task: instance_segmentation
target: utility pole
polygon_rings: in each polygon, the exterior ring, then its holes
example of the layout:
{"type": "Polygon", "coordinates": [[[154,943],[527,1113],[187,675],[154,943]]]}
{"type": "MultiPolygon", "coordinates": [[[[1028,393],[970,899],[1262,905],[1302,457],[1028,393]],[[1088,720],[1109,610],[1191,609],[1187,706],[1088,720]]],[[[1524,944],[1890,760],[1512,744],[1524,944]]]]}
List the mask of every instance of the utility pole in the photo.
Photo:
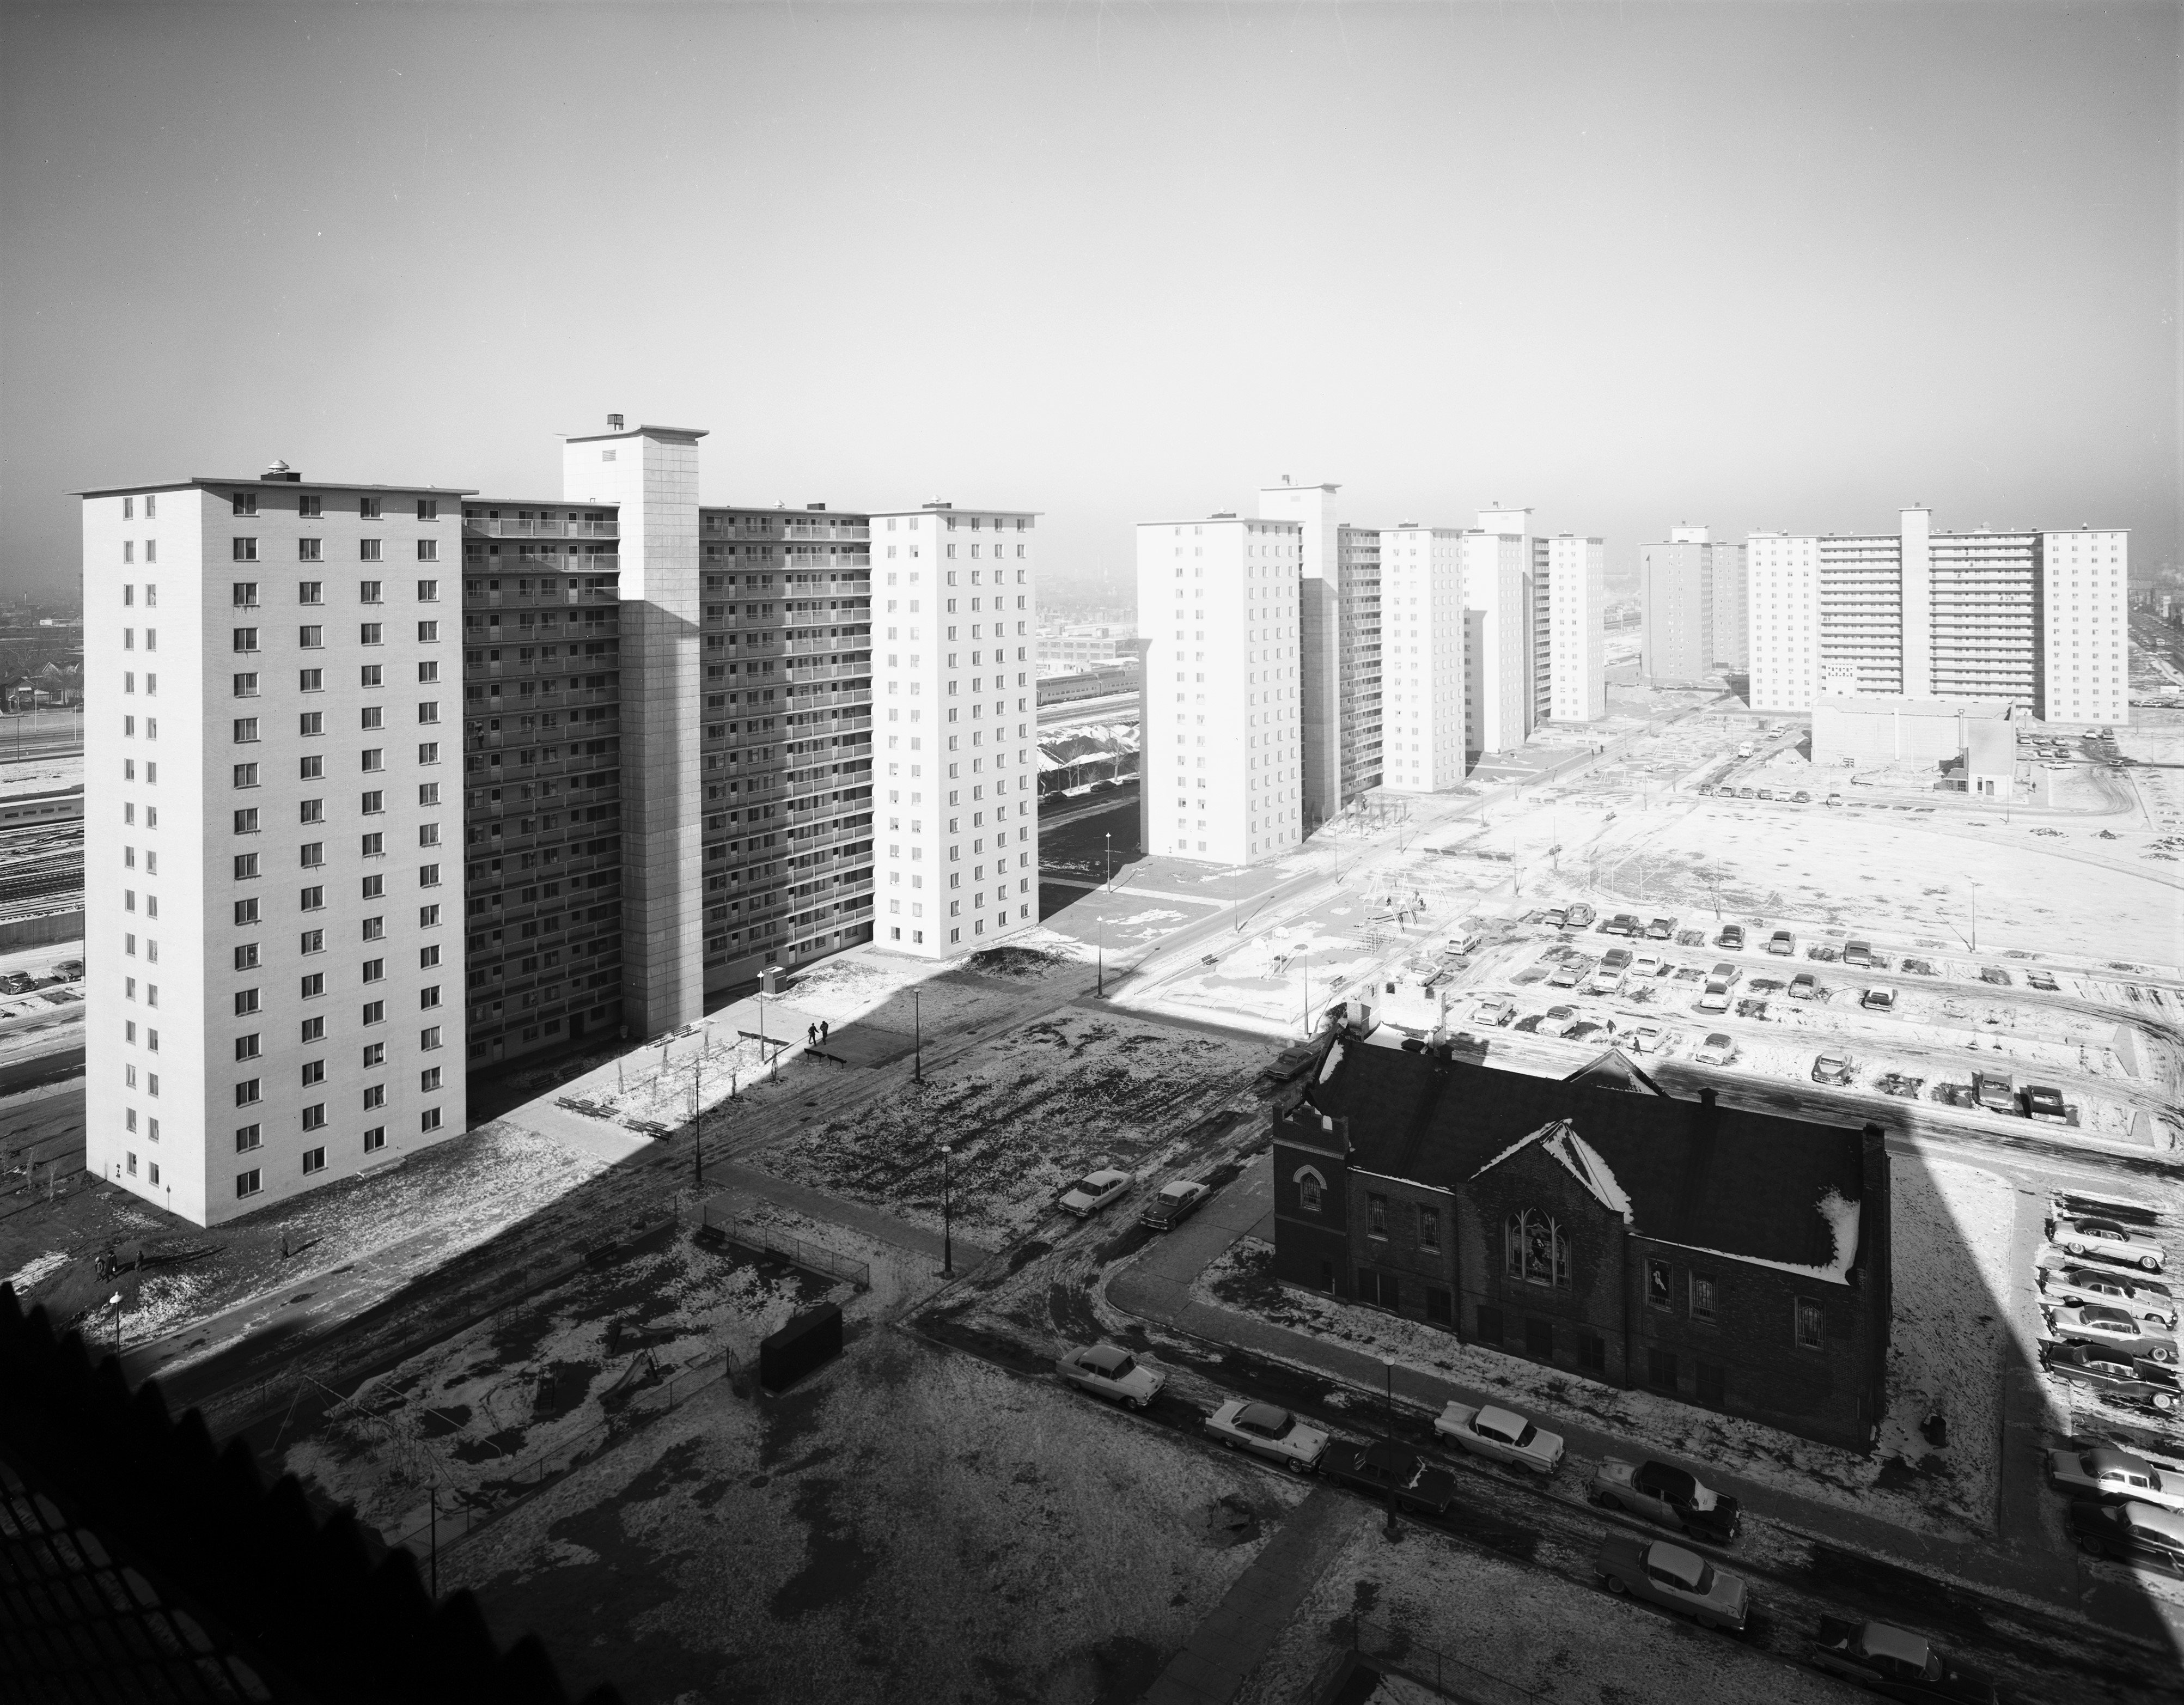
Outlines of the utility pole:
{"type": "Polygon", "coordinates": [[[913,1000],[914,1056],[913,1083],[922,1085],[923,1082],[922,1069],[922,1028],[919,991],[914,988],[911,991],[913,1000]]]}
{"type": "Polygon", "coordinates": [[[694,1148],[694,1180],[695,1187],[703,1190],[702,1126],[704,1106],[702,1100],[702,1058],[694,1063],[694,1082],[693,1093],[694,1148]]]}
{"type": "Polygon", "coordinates": [[[1387,1497],[1384,1535],[1391,1543],[1400,1538],[1396,1513],[1396,1456],[1393,1429],[1392,1381],[1395,1362],[1391,1357],[1384,1356],[1382,1359],[1385,1382],[1385,1406],[1386,1494],[1387,1497]]]}
{"type": "Polygon", "coordinates": [[[952,1206],[950,1188],[950,1161],[952,1151],[950,1145],[943,1145],[940,1150],[943,1178],[944,1241],[944,1264],[942,1276],[946,1279],[954,1278],[952,1262],[952,1206]]]}

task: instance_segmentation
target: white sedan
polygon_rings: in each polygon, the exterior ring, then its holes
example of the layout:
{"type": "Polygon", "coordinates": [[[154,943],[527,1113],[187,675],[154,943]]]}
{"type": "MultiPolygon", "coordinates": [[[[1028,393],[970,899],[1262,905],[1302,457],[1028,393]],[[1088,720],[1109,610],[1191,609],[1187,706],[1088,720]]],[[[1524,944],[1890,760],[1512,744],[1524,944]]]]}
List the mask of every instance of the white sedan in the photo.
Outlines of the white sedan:
{"type": "Polygon", "coordinates": [[[1502,999],[1489,999],[1480,1002],[1474,1011],[1471,1022],[1499,1027],[1508,1024],[1514,1017],[1516,1009],[1511,1001],[1502,999]]]}
{"type": "Polygon", "coordinates": [[[2174,1367],[2179,1360],[2177,1340],[2171,1335],[2150,1329],[2127,1310],[2104,1303],[2088,1303],[2081,1307],[2051,1307],[2047,1310],[2054,1337],[2066,1342],[2103,1342],[2127,1351],[2132,1355],[2174,1367]]]}
{"type": "Polygon", "coordinates": [[[2050,1483],[2070,1496],[2091,1495],[2105,1500],[2124,1498],[2176,1510],[2184,1510],[2184,1485],[2176,1474],[2165,1475],[2145,1459],[2128,1451],[2106,1446],[2080,1451],[2056,1450],[2048,1452],[2048,1467],[2050,1483]]]}
{"type": "Polygon", "coordinates": [[[1565,1441],[1561,1436],[1542,1430],[1517,1412],[1493,1406],[1474,1407],[1451,1400],[1434,1424],[1435,1434],[1469,1453],[1548,1476],[1555,1472],[1564,1453],[1565,1441]]]}
{"type": "Polygon", "coordinates": [[[1103,1169],[1089,1173],[1072,1184],[1060,1197],[1057,1206],[1063,1211],[1079,1217],[1089,1217],[1127,1193],[1134,1182],[1131,1173],[1116,1169],[1103,1169]]]}
{"type": "Polygon", "coordinates": [[[2137,1266],[2148,1273],[2159,1273],[2165,1264],[2165,1249],[2146,1233],[2108,1219],[2060,1214],[2056,1216],[2051,1240],[2075,1256],[2091,1254],[2137,1266]]]}
{"type": "Polygon", "coordinates": [[[1301,1423],[1290,1412],[1267,1403],[1232,1399],[1223,1403],[1205,1419],[1205,1430],[1231,1449],[1248,1451],[1301,1474],[1312,1471],[1329,1444],[1329,1434],[1301,1423]]]}
{"type": "Polygon", "coordinates": [[[1737,1053],[1732,1039],[1724,1033],[1709,1034],[1693,1057],[1696,1063],[1712,1065],[1726,1065],[1733,1062],[1737,1053]]]}
{"type": "Polygon", "coordinates": [[[1130,1353],[1116,1346],[1102,1344],[1065,1353],[1054,1365],[1061,1380],[1089,1393],[1144,1410],[1166,1384],[1167,1376],[1139,1362],[1130,1353]]]}

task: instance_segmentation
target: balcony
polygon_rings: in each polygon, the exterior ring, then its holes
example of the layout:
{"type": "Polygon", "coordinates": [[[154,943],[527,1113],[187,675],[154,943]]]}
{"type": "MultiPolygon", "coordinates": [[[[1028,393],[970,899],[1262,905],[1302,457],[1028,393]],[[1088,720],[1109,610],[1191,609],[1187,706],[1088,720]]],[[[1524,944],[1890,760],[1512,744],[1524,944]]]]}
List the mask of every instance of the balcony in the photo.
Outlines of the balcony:
{"type": "Polygon", "coordinates": [[[571,521],[558,517],[529,520],[465,516],[463,524],[464,533],[487,537],[531,538],[601,538],[619,537],[618,521],[571,521]]]}
{"type": "Polygon", "coordinates": [[[831,540],[845,539],[868,540],[871,536],[870,526],[842,522],[792,521],[784,526],[781,537],[791,540],[831,540]]]}

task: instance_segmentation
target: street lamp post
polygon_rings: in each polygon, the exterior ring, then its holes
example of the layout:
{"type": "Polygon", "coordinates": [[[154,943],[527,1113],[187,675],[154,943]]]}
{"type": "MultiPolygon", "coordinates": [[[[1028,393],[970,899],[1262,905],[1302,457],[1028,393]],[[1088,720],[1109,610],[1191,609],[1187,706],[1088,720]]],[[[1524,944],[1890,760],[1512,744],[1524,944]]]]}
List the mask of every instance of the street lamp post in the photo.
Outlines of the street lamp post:
{"type": "Polygon", "coordinates": [[[913,1084],[922,1084],[923,1081],[922,1071],[922,1027],[919,991],[914,988],[911,991],[913,1001],[914,1049],[913,1084]]]}
{"type": "Polygon", "coordinates": [[[1384,1535],[1392,1542],[1399,1538],[1396,1513],[1396,1457],[1393,1429],[1392,1382],[1395,1362],[1391,1357],[1384,1356],[1382,1359],[1384,1376],[1385,1406],[1384,1410],[1387,1485],[1387,1498],[1384,1535]]]}
{"type": "Polygon", "coordinates": [[[950,1145],[941,1146],[944,1223],[944,1262],[942,1277],[953,1279],[952,1252],[952,1206],[950,1188],[950,1159],[952,1152],[950,1145]]]}
{"type": "Polygon", "coordinates": [[[703,1180],[702,1139],[704,1105],[702,1100],[702,1055],[698,1061],[694,1062],[694,1081],[693,1092],[694,1146],[694,1181],[696,1187],[702,1190],[703,1180]]]}

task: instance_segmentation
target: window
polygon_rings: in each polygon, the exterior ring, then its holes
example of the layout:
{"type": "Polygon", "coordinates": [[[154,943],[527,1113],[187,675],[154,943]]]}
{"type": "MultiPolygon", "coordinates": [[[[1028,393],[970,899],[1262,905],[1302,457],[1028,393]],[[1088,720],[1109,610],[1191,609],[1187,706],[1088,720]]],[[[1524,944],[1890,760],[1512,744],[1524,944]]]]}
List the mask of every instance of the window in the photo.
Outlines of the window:
{"type": "Polygon", "coordinates": [[[237,1128],[235,1132],[235,1149],[237,1152],[246,1152],[258,1149],[262,1145],[261,1127],[254,1123],[237,1128]]]}
{"type": "MultiPolygon", "coordinates": [[[[421,621],[417,623],[417,639],[421,643],[437,643],[439,638],[439,623],[436,621],[421,621]]],[[[429,677],[421,676],[421,678],[437,678],[437,676],[429,677]]]]}
{"type": "Polygon", "coordinates": [[[437,742],[420,743],[417,761],[420,765],[432,765],[439,762],[439,745],[437,742]]]}
{"type": "Polygon", "coordinates": [[[323,671],[319,668],[299,669],[298,683],[299,691],[306,693],[316,693],[323,690],[323,671]]]}
{"type": "Polygon", "coordinates": [[[437,561],[437,541],[434,539],[420,539],[417,543],[417,560],[421,562],[437,561]]]}
{"type": "Polygon", "coordinates": [[[237,991],[233,1003],[235,1015],[240,1017],[254,1014],[259,1011],[259,991],[255,989],[237,991]]]}
{"type": "Polygon", "coordinates": [[[322,560],[322,540],[317,537],[298,538],[298,560],[302,561],[315,562],[322,560]]]}
{"type": "Polygon", "coordinates": [[[309,868],[322,866],[324,863],[324,843],[314,842],[304,844],[299,851],[302,867],[309,868]]]}
{"type": "Polygon", "coordinates": [[[383,833],[380,832],[374,832],[361,836],[360,855],[366,857],[384,856],[383,833]]]}
{"type": "Polygon", "coordinates": [[[360,1020],[366,1027],[385,1022],[384,1001],[376,1000],[364,1004],[360,1020]]]}
{"type": "Polygon", "coordinates": [[[305,956],[325,951],[324,931],[320,929],[310,929],[301,933],[299,939],[299,951],[305,956]]]}
{"type": "Polygon", "coordinates": [[[1590,1329],[1580,1329],[1577,1334],[1577,1354],[1580,1368],[1585,1371],[1604,1374],[1606,1365],[1606,1340],[1601,1334],[1590,1329]]]}
{"type": "Polygon", "coordinates": [[[301,1128],[308,1132],[323,1128],[326,1122],[325,1103],[310,1104],[303,1109],[301,1118],[301,1128]]]}
{"type": "Polygon", "coordinates": [[[1568,1241],[1556,1221],[1537,1211],[1527,1210],[1510,1217],[1505,1229],[1505,1272],[1507,1277],[1538,1285],[1568,1289],[1571,1282],[1568,1241]]]}
{"type": "Polygon", "coordinates": [[[319,998],[324,993],[324,972],[314,972],[302,977],[299,984],[299,997],[305,999],[319,998]]]}
{"type": "Polygon", "coordinates": [[[255,897],[233,902],[233,922],[239,926],[255,924],[259,921],[259,900],[255,897]]]}
{"type": "Polygon", "coordinates": [[[383,790],[365,790],[360,796],[361,813],[366,815],[384,813],[384,800],[383,790]]]}
{"type": "Polygon", "coordinates": [[[235,1040],[235,1058],[239,1062],[258,1058],[260,1052],[260,1039],[258,1034],[253,1034],[238,1037],[235,1040]]]}
{"type": "Polygon", "coordinates": [[[442,1067],[436,1066],[421,1071],[420,1078],[420,1092],[437,1092],[441,1087],[442,1067]]]}
{"type": "Polygon", "coordinates": [[[1418,1211],[1418,1244],[1422,1250],[1437,1251],[1440,1247],[1438,1210],[1422,1206],[1418,1211]]]}
{"type": "Polygon", "coordinates": [[[311,495],[299,495],[299,515],[307,518],[320,518],[323,513],[322,497],[311,495]]]}
{"type": "Polygon", "coordinates": [[[362,1106],[367,1112],[385,1106],[386,1092],[384,1084],[366,1085],[363,1092],[362,1106]]]}
{"type": "Polygon", "coordinates": [[[298,627],[299,646],[304,649],[323,649],[323,627],[320,625],[304,625],[298,627]]]}
{"type": "Polygon", "coordinates": [[[254,717],[235,719],[233,724],[233,738],[235,744],[256,744],[259,738],[258,718],[254,717]]]}
{"type": "Polygon", "coordinates": [[[1384,1195],[1368,1194],[1368,1234],[1374,1237],[1384,1238],[1387,1236],[1387,1199],[1384,1195]]]}
{"type": "MultiPolygon", "coordinates": [[[[421,1028],[420,1034],[420,1051],[432,1051],[442,1047],[442,1028],[437,1025],[421,1028]]],[[[437,1084],[431,1087],[438,1087],[437,1084]]]]}
{"type": "Polygon", "coordinates": [[[233,813],[233,832],[237,834],[255,833],[259,832],[259,812],[258,807],[236,809],[233,813]]]}
{"type": "Polygon", "coordinates": [[[1446,1327],[1453,1327],[1452,1296],[1450,1291],[1444,1288],[1428,1287],[1426,1290],[1426,1313],[1429,1323],[1446,1327]]]}
{"type": "Polygon", "coordinates": [[[299,714],[298,733],[301,736],[307,737],[322,736],[324,733],[324,713],[318,711],[309,711],[299,714]]]}
{"type": "Polygon", "coordinates": [[[235,1087],[235,1104],[239,1106],[255,1105],[261,1100],[259,1080],[254,1078],[238,1082],[235,1087]]]}
{"type": "Polygon", "coordinates": [[[299,1028],[299,1041],[306,1045],[323,1041],[326,1019],[320,1016],[304,1019],[299,1028]]]}
{"type": "MultiPolygon", "coordinates": [[[[319,605],[323,604],[323,582],[319,581],[304,581],[298,583],[298,602],[305,605],[319,605]]],[[[309,643],[318,643],[315,640],[309,643]]]]}
{"type": "Polygon", "coordinates": [[[1714,1280],[1712,1277],[1694,1272],[1690,1276],[1690,1312],[1694,1320],[1712,1321],[1716,1318],[1714,1280]]]}
{"type": "Polygon", "coordinates": [[[259,944],[255,943],[237,944],[232,950],[233,967],[237,972],[257,968],[259,964],[259,944]]]}
{"type": "Polygon", "coordinates": [[[439,720],[439,705],[437,701],[424,701],[417,704],[417,722],[421,725],[436,724],[439,720]]]}
{"type": "Polygon", "coordinates": [[[382,541],[376,538],[359,540],[359,560],[370,562],[376,562],[382,560],[382,541]]]}
{"type": "Polygon", "coordinates": [[[1646,1262],[1646,1303],[1648,1307],[1664,1311],[1672,1311],[1672,1268],[1669,1262],[1650,1258],[1646,1262]]]}
{"type": "Polygon", "coordinates": [[[254,1195],[261,1190],[261,1173],[259,1169],[254,1168],[238,1173],[236,1178],[236,1194],[238,1199],[254,1195]]]}
{"type": "Polygon", "coordinates": [[[1795,1341],[1799,1347],[1817,1351],[1825,1348],[1825,1312],[1824,1305],[1819,1301],[1801,1297],[1795,1301],[1795,1341]]]}
{"type": "MultiPolygon", "coordinates": [[[[383,706],[365,706],[361,711],[360,727],[365,731],[377,730],[383,727],[383,706]]],[[[366,768],[379,768],[377,752],[370,752],[366,755],[366,768]]],[[[376,665],[366,671],[367,674],[376,672],[376,665]]],[[[369,685],[377,683],[368,680],[364,683],[369,685]]]]}
{"type": "Polygon", "coordinates": [[[416,502],[416,518],[420,521],[428,521],[437,520],[437,500],[420,499],[416,502]]]}
{"type": "Polygon", "coordinates": [[[231,543],[231,560],[254,562],[258,560],[257,539],[254,537],[238,537],[233,538],[231,543]]]}
{"type": "Polygon", "coordinates": [[[307,1175],[323,1171],[326,1167],[326,1150],[322,1145],[305,1151],[302,1157],[302,1172],[307,1175]]]}
{"type": "Polygon", "coordinates": [[[383,644],[383,624],[377,622],[366,622],[359,626],[359,642],[365,645],[379,645],[383,644]]]}
{"type": "Polygon", "coordinates": [[[1314,1168],[1303,1167],[1295,1173],[1294,1178],[1298,1189],[1300,1209],[1304,1212],[1317,1213],[1322,1212],[1323,1195],[1325,1182],[1314,1168]]]}
{"type": "Polygon", "coordinates": [[[385,1146],[385,1127],[380,1126],[369,1128],[364,1132],[363,1146],[366,1153],[376,1152],[385,1146]]]}
{"type": "Polygon", "coordinates": [[[303,1087],[310,1087],[324,1082],[326,1074],[324,1060],[305,1061],[301,1069],[300,1081],[303,1087]]]}
{"type": "Polygon", "coordinates": [[[428,1133],[441,1128],[443,1110],[436,1106],[424,1111],[421,1117],[421,1130],[428,1133]]]}
{"type": "Polygon", "coordinates": [[[1528,1316],[1524,1323],[1525,1354],[1537,1360],[1552,1362],[1555,1350],[1554,1324],[1552,1320],[1528,1316]]]}
{"type": "Polygon", "coordinates": [[[1674,1353],[1657,1349],[1649,1349],[1647,1352],[1646,1382],[1658,1389],[1673,1392],[1677,1389],[1678,1379],[1677,1358],[1674,1353]]]}
{"type": "Polygon", "coordinates": [[[382,518],[382,499],[376,497],[365,497],[359,500],[359,519],[376,520],[382,518]]]}
{"type": "MultiPolygon", "coordinates": [[[[365,688],[377,688],[383,685],[383,666],[375,664],[360,666],[360,685],[365,688]]],[[[368,711],[365,727],[373,727],[382,726],[379,721],[370,720],[374,713],[368,711]]]]}
{"type": "Polygon", "coordinates": [[[433,602],[438,600],[438,582],[435,579],[421,579],[416,582],[416,599],[421,602],[433,602]]]}
{"type": "Polygon", "coordinates": [[[419,1002],[421,1009],[426,1010],[436,1008],[441,1004],[441,991],[438,985],[430,985],[421,989],[419,1002]]]}
{"type": "Polygon", "coordinates": [[[233,786],[238,788],[257,788],[259,784],[259,764],[254,762],[234,765],[233,769],[233,786]]]}
{"type": "MultiPolygon", "coordinates": [[[[258,582],[231,582],[231,595],[233,606],[238,609],[254,608],[258,604],[258,582]]],[[[132,602],[133,599],[125,599],[124,602],[132,602]]]]}

